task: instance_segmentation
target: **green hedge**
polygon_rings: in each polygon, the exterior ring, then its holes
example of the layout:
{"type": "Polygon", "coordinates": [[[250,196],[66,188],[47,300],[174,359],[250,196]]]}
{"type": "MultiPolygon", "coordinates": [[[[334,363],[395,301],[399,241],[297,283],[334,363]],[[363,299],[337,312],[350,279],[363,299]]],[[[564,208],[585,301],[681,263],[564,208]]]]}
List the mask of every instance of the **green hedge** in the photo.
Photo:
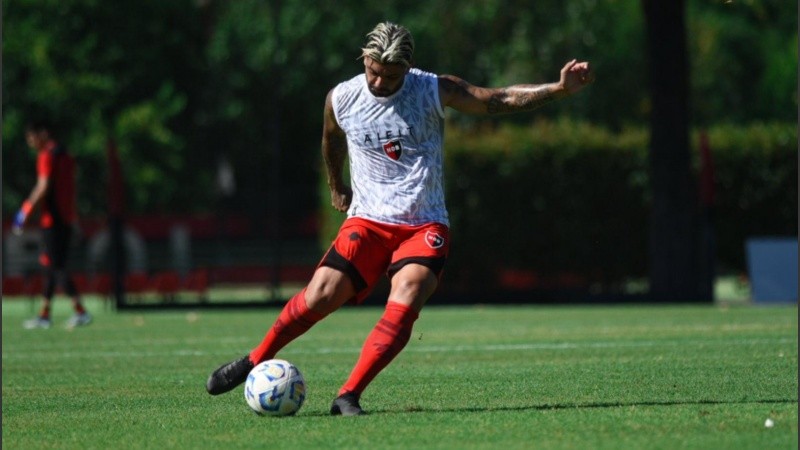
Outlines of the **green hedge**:
{"type": "Polygon", "coordinates": [[[721,126],[710,129],[708,133],[715,165],[716,204],[714,210],[714,226],[717,236],[717,254],[721,269],[742,272],[746,270],[744,243],[749,236],[798,236],[798,141],[796,124],[754,124],[746,127],[734,126],[721,126]]]}
{"type": "MultiPolygon", "coordinates": [[[[549,279],[554,285],[591,286],[604,290],[614,289],[627,278],[646,276],[650,209],[651,200],[647,160],[648,134],[646,128],[631,128],[615,132],[588,124],[566,121],[543,121],[527,126],[506,124],[496,127],[462,129],[452,125],[447,131],[445,173],[452,234],[452,248],[445,275],[448,282],[465,288],[494,286],[501,278],[514,285],[514,274],[523,273],[521,283],[531,286],[549,279]]],[[[744,240],[753,235],[797,235],[797,127],[793,124],[754,124],[746,127],[721,125],[708,130],[716,172],[716,199],[713,221],[717,237],[717,257],[721,271],[745,271],[744,240]]],[[[332,212],[326,188],[322,187],[323,245],[328,245],[344,215],[332,212]]],[[[696,166],[700,156],[697,147],[699,132],[692,133],[696,166]]]]}

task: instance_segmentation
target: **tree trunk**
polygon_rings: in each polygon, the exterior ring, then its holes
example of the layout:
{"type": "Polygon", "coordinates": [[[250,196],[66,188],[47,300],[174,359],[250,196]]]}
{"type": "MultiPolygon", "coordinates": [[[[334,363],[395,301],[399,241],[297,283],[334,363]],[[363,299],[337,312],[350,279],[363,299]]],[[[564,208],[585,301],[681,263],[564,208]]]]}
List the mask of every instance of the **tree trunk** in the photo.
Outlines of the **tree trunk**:
{"type": "Polygon", "coordinates": [[[684,13],[686,0],[642,0],[646,24],[647,49],[649,56],[649,76],[652,107],[649,161],[653,199],[650,229],[649,273],[651,298],[656,301],[699,301],[696,248],[696,217],[697,195],[691,171],[688,123],[688,83],[689,74],[684,13]]]}

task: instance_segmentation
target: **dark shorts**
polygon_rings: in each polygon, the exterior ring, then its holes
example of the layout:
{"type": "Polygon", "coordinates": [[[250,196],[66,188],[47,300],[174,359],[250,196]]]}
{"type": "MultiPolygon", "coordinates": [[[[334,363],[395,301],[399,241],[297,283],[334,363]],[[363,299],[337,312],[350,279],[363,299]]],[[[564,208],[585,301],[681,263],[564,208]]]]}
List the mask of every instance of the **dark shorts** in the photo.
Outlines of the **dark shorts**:
{"type": "Polygon", "coordinates": [[[54,269],[62,269],[66,267],[69,254],[71,235],[72,237],[72,228],[70,225],[56,224],[51,227],[42,229],[43,241],[43,245],[42,252],[39,259],[41,265],[45,267],[50,267],[54,269]]]}
{"type": "Polygon", "coordinates": [[[336,238],[319,265],[333,268],[348,274],[356,290],[356,302],[361,302],[375,286],[383,274],[391,277],[405,265],[411,263],[419,264],[429,268],[438,278],[441,274],[449,251],[450,240],[448,227],[439,223],[431,223],[415,226],[386,224],[359,218],[350,218],[343,223],[336,238]]]}

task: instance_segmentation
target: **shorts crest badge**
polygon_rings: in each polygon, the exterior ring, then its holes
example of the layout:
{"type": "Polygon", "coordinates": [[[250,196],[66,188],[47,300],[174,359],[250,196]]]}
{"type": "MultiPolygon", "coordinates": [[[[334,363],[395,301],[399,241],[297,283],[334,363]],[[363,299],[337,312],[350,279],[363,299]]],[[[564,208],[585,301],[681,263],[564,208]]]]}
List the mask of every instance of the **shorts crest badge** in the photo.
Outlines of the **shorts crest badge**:
{"type": "Polygon", "coordinates": [[[435,249],[443,246],[445,241],[444,238],[437,233],[431,231],[427,231],[425,237],[425,241],[428,246],[435,249]]]}

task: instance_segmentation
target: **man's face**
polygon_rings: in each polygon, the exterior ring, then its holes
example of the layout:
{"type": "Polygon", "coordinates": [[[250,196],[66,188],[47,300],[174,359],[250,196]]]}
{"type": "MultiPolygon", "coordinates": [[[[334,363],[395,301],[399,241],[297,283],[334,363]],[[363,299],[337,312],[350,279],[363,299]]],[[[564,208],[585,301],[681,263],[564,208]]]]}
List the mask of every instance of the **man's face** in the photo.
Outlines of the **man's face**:
{"type": "Polygon", "coordinates": [[[369,89],[372,94],[378,97],[387,97],[398,91],[402,86],[405,76],[408,71],[406,67],[400,64],[382,64],[372,59],[367,57],[364,61],[367,84],[369,89]]]}
{"type": "Polygon", "coordinates": [[[29,130],[25,132],[25,136],[26,142],[29,147],[34,150],[38,150],[43,147],[49,138],[49,134],[45,131],[38,132],[29,130]]]}

